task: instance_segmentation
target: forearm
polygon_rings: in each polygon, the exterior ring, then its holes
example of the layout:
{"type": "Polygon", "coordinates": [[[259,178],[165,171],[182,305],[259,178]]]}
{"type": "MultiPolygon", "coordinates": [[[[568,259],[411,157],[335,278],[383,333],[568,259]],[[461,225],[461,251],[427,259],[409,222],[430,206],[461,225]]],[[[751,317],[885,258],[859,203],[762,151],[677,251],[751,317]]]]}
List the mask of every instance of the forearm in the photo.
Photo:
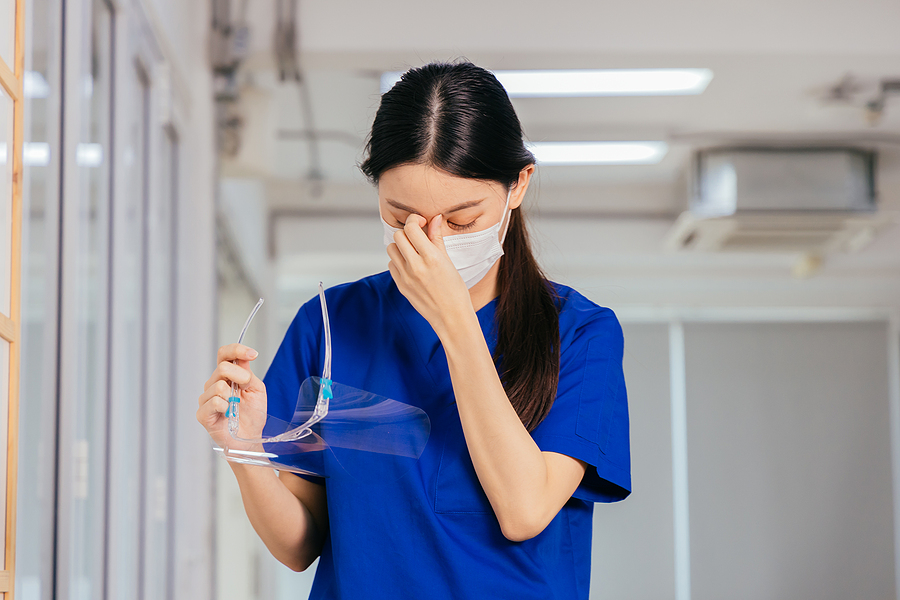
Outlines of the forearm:
{"type": "Polygon", "coordinates": [[[511,539],[531,537],[527,533],[544,527],[559,509],[554,503],[547,462],[544,455],[525,428],[509,401],[498,375],[476,316],[458,318],[453,332],[442,336],[460,417],[468,449],[480,482],[506,535],[511,539]]]}
{"type": "Polygon", "coordinates": [[[323,535],[308,508],[289,490],[272,469],[230,463],[239,485],[245,510],[254,529],[275,558],[295,571],[304,570],[317,558],[321,550],[323,535]]]}

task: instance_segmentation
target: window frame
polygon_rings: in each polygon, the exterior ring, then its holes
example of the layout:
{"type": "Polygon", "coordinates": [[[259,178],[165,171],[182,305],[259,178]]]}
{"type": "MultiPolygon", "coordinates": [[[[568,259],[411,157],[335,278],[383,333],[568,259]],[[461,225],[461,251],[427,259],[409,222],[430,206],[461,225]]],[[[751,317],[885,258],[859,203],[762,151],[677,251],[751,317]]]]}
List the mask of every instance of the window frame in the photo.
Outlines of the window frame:
{"type": "Polygon", "coordinates": [[[4,568],[0,573],[0,591],[8,598],[12,597],[15,566],[15,538],[18,448],[18,403],[21,318],[21,256],[23,169],[22,152],[24,128],[24,45],[25,5],[24,0],[16,0],[14,65],[10,67],[0,58],[0,83],[13,101],[13,124],[11,250],[10,315],[0,315],[0,336],[9,343],[9,386],[8,445],[5,459],[7,464],[5,517],[6,523],[4,568]]]}
{"type": "Polygon", "coordinates": [[[0,314],[0,338],[9,343],[8,442],[5,459],[7,467],[6,473],[5,536],[5,552],[3,568],[0,572],[0,592],[8,599],[12,597],[14,583],[16,540],[15,530],[16,514],[18,447],[19,372],[21,329],[21,276],[23,169],[22,151],[24,135],[24,96],[25,0],[15,0],[14,49],[14,63],[11,67],[0,58],[0,83],[13,102],[12,192],[11,199],[11,232],[10,315],[0,314]]]}

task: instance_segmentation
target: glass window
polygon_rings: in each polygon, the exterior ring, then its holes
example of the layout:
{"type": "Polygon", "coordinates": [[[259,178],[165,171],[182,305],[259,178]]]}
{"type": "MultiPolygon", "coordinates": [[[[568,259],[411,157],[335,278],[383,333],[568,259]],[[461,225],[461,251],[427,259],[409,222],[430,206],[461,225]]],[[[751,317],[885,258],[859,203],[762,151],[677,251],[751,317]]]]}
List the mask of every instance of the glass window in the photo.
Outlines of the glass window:
{"type": "Polygon", "coordinates": [[[0,57],[12,71],[14,68],[15,25],[16,21],[15,16],[16,5],[16,0],[0,0],[0,57]]]}
{"type": "Polygon", "coordinates": [[[56,422],[57,274],[59,211],[59,135],[54,133],[59,119],[59,85],[62,51],[59,19],[54,18],[50,3],[56,0],[36,0],[28,4],[32,22],[29,32],[29,53],[26,57],[26,68],[40,85],[26,94],[25,119],[25,137],[26,151],[24,163],[24,203],[22,281],[19,439],[20,443],[18,482],[15,596],[21,600],[52,600],[53,561],[48,558],[53,547],[55,495],[55,457],[57,453],[55,429],[47,425],[56,422]]]}
{"type": "Polygon", "coordinates": [[[103,587],[103,558],[105,511],[107,396],[105,382],[107,347],[107,277],[109,193],[110,97],[111,47],[109,10],[104,2],[94,1],[93,8],[89,54],[80,64],[84,93],[79,115],[80,133],[75,152],[75,160],[79,194],[71,200],[79,204],[74,221],[65,222],[72,245],[67,245],[68,275],[75,280],[64,287],[64,302],[72,310],[63,312],[75,321],[64,325],[64,359],[71,367],[63,371],[70,375],[68,395],[75,403],[72,418],[73,431],[71,437],[72,495],[60,500],[70,502],[71,543],[69,558],[71,585],[75,597],[96,598],[103,587]]]}
{"type": "Polygon", "coordinates": [[[9,316],[10,312],[11,247],[11,230],[13,139],[13,125],[14,103],[0,86],[0,313],[9,316]]]}
{"type": "Polygon", "coordinates": [[[174,252],[174,205],[177,185],[174,161],[177,160],[176,142],[172,132],[164,131],[159,149],[156,179],[148,213],[148,251],[149,275],[147,317],[149,321],[147,365],[152,374],[147,393],[152,410],[146,417],[148,478],[145,483],[147,497],[145,565],[145,598],[166,598],[168,578],[168,543],[170,506],[168,506],[172,435],[171,429],[161,425],[173,422],[174,409],[170,400],[174,398],[171,374],[174,369],[172,359],[174,282],[173,278],[174,252]]]}
{"type": "MultiPolygon", "coordinates": [[[[145,318],[144,287],[146,282],[145,245],[145,218],[148,178],[147,150],[149,119],[149,81],[142,70],[134,69],[116,92],[123,95],[121,106],[129,107],[122,117],[122,147],[118,164],[124,193],[115,200],[115,233],[113,293],[113,350],[111,367],[113,380],[111,411],[113,439],[111,452],[110,563],[110,598],[138,598],[140,554],[143,504],[141,480],[144,475],[146,446],[144,418],[147,401],[144,391],[149,382],[155,382],[157,373],[150,373],[145,364],[145,341],[147,333],[145,318]]],[[[158,428],[166,427],[165,419],[153,419],[158,428]]]]}

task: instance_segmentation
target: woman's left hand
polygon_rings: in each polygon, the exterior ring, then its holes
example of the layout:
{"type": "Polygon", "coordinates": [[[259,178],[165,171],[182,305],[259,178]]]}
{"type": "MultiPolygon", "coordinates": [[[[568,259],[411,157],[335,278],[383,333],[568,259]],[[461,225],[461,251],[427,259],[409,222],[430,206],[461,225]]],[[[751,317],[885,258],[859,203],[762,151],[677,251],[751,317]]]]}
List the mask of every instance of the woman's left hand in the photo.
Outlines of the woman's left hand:
{"type": "Polygon", "coordinates": [[[388,245],[387,252],[391,259],[388,266],[391,274],[400,291],[429,323],[441,339],[455,323],[474,311],[467,288],[444,248],[442,236],[442,215],[438,213],[429,224],[422,215],[410,214],[403,230],[394,234],[394,244],[388,245]],[[428,235],[422,228],[427,225],[428,235]]]}

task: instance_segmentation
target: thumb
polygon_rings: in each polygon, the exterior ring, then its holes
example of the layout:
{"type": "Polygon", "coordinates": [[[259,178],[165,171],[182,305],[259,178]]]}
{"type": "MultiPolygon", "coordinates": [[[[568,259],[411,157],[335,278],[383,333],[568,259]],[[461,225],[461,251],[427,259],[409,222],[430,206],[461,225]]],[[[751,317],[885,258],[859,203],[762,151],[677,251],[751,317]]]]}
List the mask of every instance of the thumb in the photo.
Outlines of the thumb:
{"type": "Polygon", "coordinates": [[[435,245],[444,250],[444,247],[442,231],[443,219],[441,214],[439,212],[428,225],[428,237],[435,245]]]}

